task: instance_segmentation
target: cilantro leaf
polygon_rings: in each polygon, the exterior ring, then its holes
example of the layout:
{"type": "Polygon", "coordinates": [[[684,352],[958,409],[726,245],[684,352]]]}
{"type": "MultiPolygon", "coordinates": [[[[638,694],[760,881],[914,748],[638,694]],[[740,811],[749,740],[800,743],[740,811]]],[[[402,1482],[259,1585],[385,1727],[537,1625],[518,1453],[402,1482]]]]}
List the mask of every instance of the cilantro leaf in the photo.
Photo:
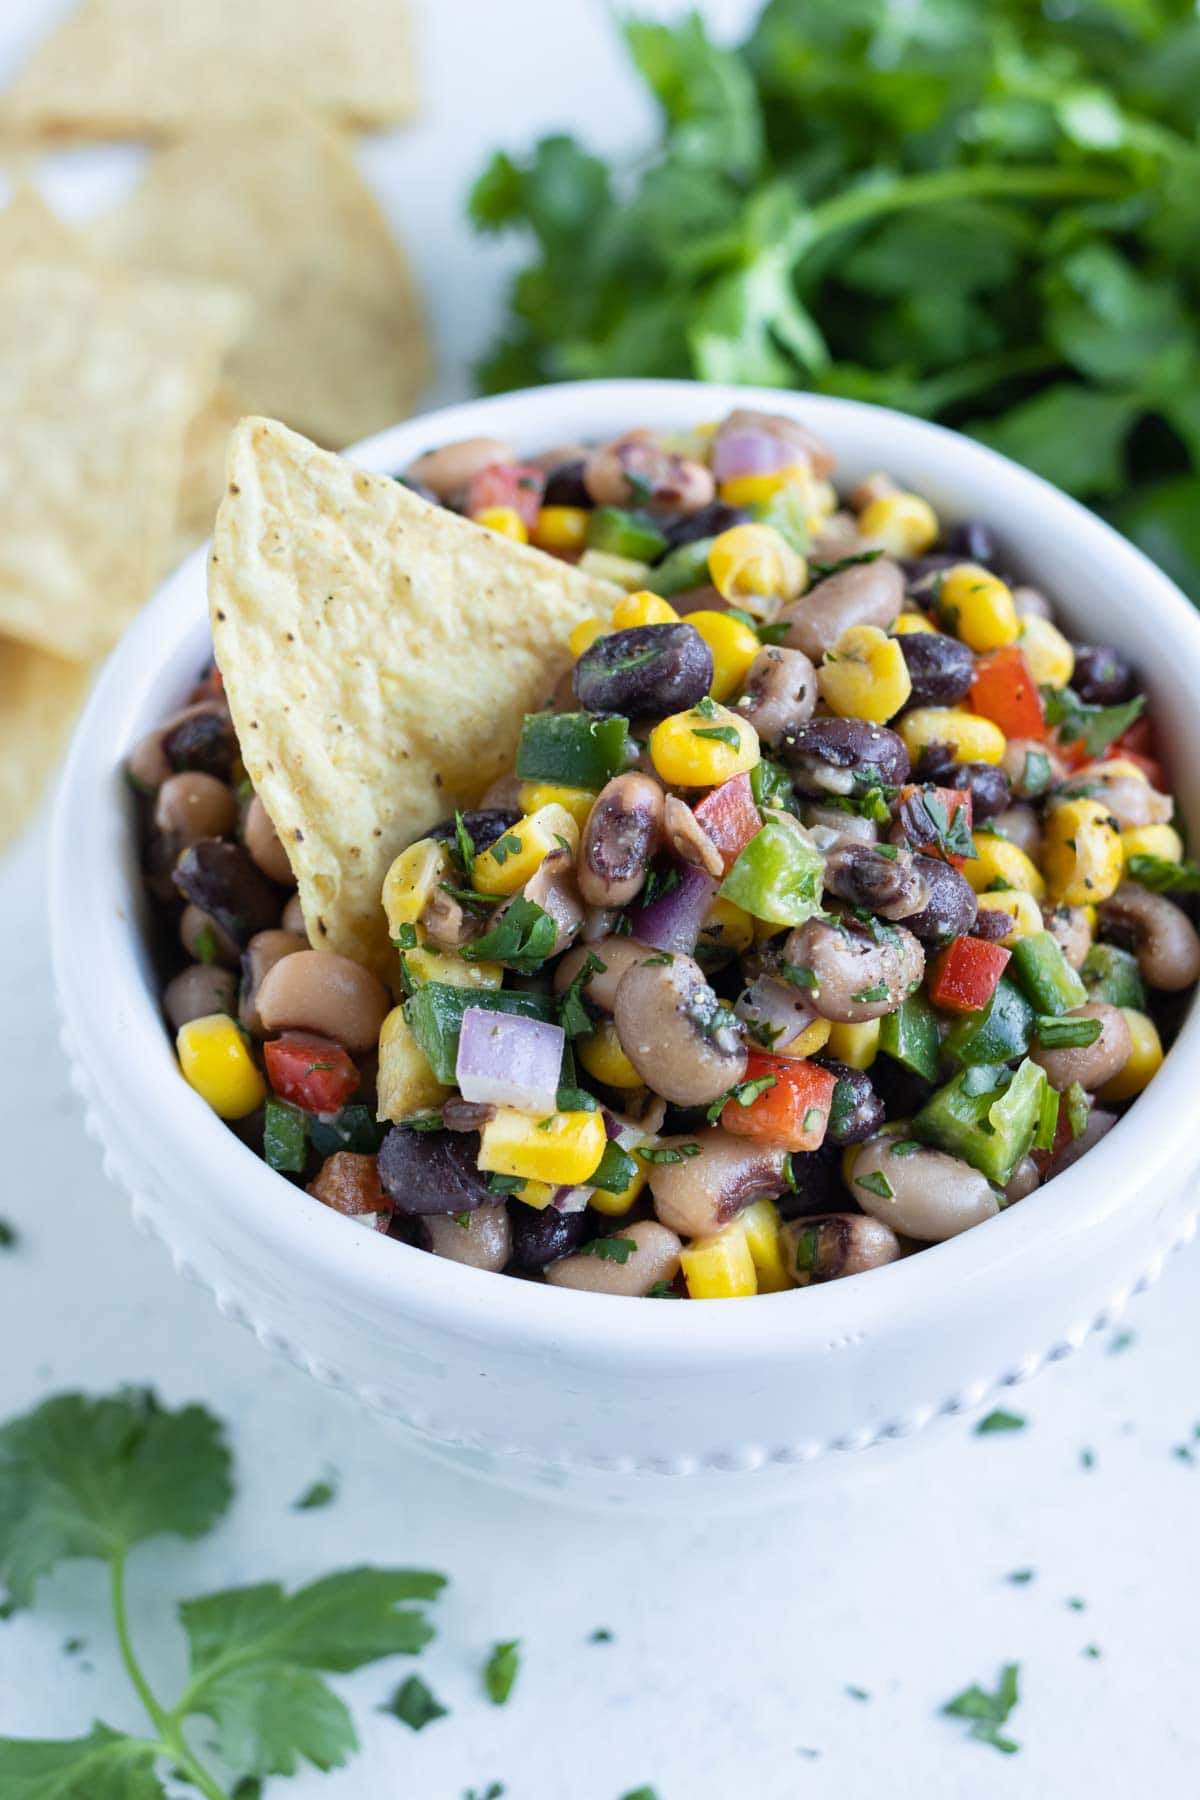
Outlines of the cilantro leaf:
{"type": "Polygon", "coordinates": [[[0,1429],[0,1577],[12,1606],[29,1606],[36,1580],[68,1558],[120,1556],[139,1542],[164,1532],[192,1540],[206,1534],[223,1514],[231,1499],[230,1457],[219,1422],[199,1405],[168,1412],[147,1389],[127,1389],[112,1397],[94,1400],[76,1393],[55,1397],[0,1429]]]}
{"type": "Polygon", "coordinates": [[[337,1485],[331,1478],[323,1478],[312,1483],[298,1498],[293,1504],[293,1510],[302,1511],[321,1509],[331,1504],[337,1497],[337,1485]]]}
{"type": "Polygon", "coordinates": [[[1001,1735],[999,1728],[1006,1723],[1019,1700],[1019,1665],[1007,1664],[1003,1668],[996,1690],[991,1693],[974,1683],[946,1703],[941,1709],[944,1716],[973,1720],[970,1737],[991,1745],[1005,1754],[1013,1754],[1020,1748],[1014,1741],[1001,1735]]]}
{"type": "Polygon", "coordinates": [[[590,1034],[595,1029],[595,1016],[583,994],[583,988],[594,975],[606,972],[607,965],[593,952],[589,950],[583,963],[560,999],[559,1021],[569,1039],[590,1034]]]}
{"type": "Polygon", "coordinates": [[[1106,707],[1083,702],[1070,687],[1042,689],[1047,724],[1058,727],[1063,743],[1080,743],[1090,758],[1100,758],[1109,747],[1141,714],[1145,705],[1145,695],[1139,695],[1124,703],[1106,707]]]}
{"type": "Polygon", "coordinates": [[[1192,893],[1200,891],[1200,864],[1188,858],[1177,864],[1163,858],[1136,853],[1127,860],[1126,871],[1128,877],[1156,893],[1192,893]]]}
{"type": "Polygon", "coordinates": [[[449,1710],[440,1703],[420,1677],[414,1675],[407,1678],[395,1691],[390,1699],[380,1710],[391,1715],[418,1732],[439,1718],[447,1716],[449,1710]]]}
{"type": "Polygon", "coordinates": [[[558,932],[557,924],[544,909],[521,894],[510,901],[489,932],[463,946],[461,953],[467,961],[494,961],[521,973],[536,972],[553,952],[558,932]]]}
{"type": "Polygon", "coordinates": [[[1027,1421],[1024,1417],[1001,1409],[995,1409],[979,1421],[974,1428],[975,1435],[987,1435],[1000,1432],[1012,1432],[1022,1430],[1026,1427],[1027,1421]]]}
{"type": "Polygon", "coordinates": [[[117,1733],[98,1721],[85,1739],[45,1740],[0,1738],[0,1790],[7,1800],[165,1800],[166,1792],[154,1770],[160,1752],[158,1744],[117,1733]]]}
{"type": "Polygon", "coordinates": [[[581,1245],[578,1253],[624,1265],[637,1248],[636,1239],[610,1236],[591,1240],[581,1245]]]}
{"type": "Polygon", "coordinates": [[[519,1671],[520,1651],[520,1640],[496,1642],[484,1667],[483,1674],[485,1688],[492,1703],[497,1706],[505,1705],[509,1699],[519,1671]]]}
{"type": "Polygon", "coordinates": [[[257,1775],[294,1774],[302,1757],[323,1770],[342,1765],[358,1743],[348,1709],[320,1677],[320,1672],[346,1673],[387,1655],[418,1652],[434,1635],[420,1608],[402,1603],[434,1601],[445,1578],[429,1572],[358,1567],[330,1575],[290,1594],[272,1582],[219,1592],[180,1604],[179,1613],[190,1647],[190,1677],[176,1712],[180,1718],[203,1715],[216,1727],[215,1750],[231,1766],[257,1775]]]}

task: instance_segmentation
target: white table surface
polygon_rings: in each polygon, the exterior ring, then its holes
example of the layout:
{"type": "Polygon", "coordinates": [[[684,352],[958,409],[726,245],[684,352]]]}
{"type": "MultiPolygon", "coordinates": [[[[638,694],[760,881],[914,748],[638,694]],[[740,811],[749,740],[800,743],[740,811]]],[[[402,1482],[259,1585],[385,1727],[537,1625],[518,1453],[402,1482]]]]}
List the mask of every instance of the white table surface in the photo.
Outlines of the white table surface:
{"type": "MultiPolygon", "coordinates": [[[[137,1555],[131,1597],[149,1668],[169,1689],[182,1662],[170,1601],[217,1586],[270,1577],[299,1582],[360,1559],[441,1567],[452,1577],[438,1639],[419,1667],[452,1714],[418,1736],[373,1710],[409,1668],[383,1664],[336,1684],[355,1708],[364,1752],[341,1773],[270,1786],[299,1800],[450,1800],[500,1779],[510,1800],[613,1800],[646,1783],[664,1800],[989,1800],[1001,1796],[1182,1799],[1200,1790],[1200,1724],[1196,1709],[1197,1506],[1200,1501],[1200,1258],[1181,1257],[1127,1321],[1134,1340],[1118,1354],[1100,1340],[1012,1397],[1029,1424],[1021,1434],[959,1437],[886,1471],[858,1458],[819,1500],[740,1520],[643,1522],[564,1512],[480,1486],[425,1460],[343,1400],[275,1362],[172,1273],[162,1250],[138,1236],[83,1133],[57,1044],[45,925],[43,825],[0,865],[0,1008],[5,1054],[0,1093],[0,1212],[20,1227],[19,1248],[0,1259],[0,1417],[23,1410],[54,1391],[151,1381],[171,1403],[198,1397],[230,1423],[240,1475],[230,1520],[198,1548],[165,1541],[137,1555]],[[1009,1727],[1023,1749],[1005,1758],[938,1715],[938,1705],[974,1678],[990,1685],[1006,1660],[1021,1662],[1024,1697],[1009,1727]],[[526,1647],[518,1688],[504,1711],[482,1700],[478,1669],[493,1640],[520,1636],[526,1647]],[[337,1503],[309,1514],[290,1510],[295,1497],[327,1468],[337,1471],[337,1503]],[[1022,1566],[1037,1570],[1026,1587],[1004,1580],[1022,1566]],[[586,1641],[598,1626],[615,1633],[611,1645],[586,1641]],[[1193,1440],[1196,1464],[1175,1453],[1193,1440]]],[[[412,132],[366,145],[363,160],[424,278],[444,362],[438,397],[456,398],[493,319],[507,257],[477,245],[460,224],[463,188],[486,148],[570,124],[607,148],[637,145],[649,116],[627,81],[600,0],[427,0],[421,13],[428,111],[412,132]]],[[[0,1732],[70,1736],[98,1716],[135,1730],[142,1724],[110,1646],[99,1570],[76,1564],[42,1587],[36,1609],[0,1626],[0,1732]],[[74,1635],[89,1641],[82,1655],[61,1648],[74,1635]]],[[[47,192],[76,217],[128,180],[132,156],[109,151],[65,156],[46,170],[47,192]]],[[[0,3],[0,73],[63,3],[0,3]]],[[[705,10],[730,21],[750,10],[737,1],[705,10]]]]}

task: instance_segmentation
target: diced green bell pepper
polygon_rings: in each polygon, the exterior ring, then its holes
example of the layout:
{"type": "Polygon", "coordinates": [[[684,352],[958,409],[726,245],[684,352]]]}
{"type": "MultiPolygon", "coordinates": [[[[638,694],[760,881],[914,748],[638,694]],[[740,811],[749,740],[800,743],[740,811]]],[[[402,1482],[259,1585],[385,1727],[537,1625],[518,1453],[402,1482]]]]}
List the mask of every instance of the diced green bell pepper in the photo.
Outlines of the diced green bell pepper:
{"type": "Polygon", "coordinates": [[[647,563],[654,563],[668,549],[668,540],[662,532],[641,514],[613,507],[599,507],[592,512],[589,519],[587,543],[589,549],[647,563]]]}
{"type": "Polygon", "coordinates": [[[303,1173],[307,1159],[308,1119],[302,1109],[272,1096],[266,1102],[264,1110],[264,1158],[269,1167],[279,1172],[303,1173]]]}
{"type": "Polygon", "coordinates": [[[788,771],[779,764],[766,757],[761,757],[759,761],[750,772],[750,784],[755,803],[762,810],[770,809],[785,810],[794,797],[794,784],[788,771]]]}
{"type": "Polygon", "coordinates": [[[618,715],[600,718],[586,712],[526,714],[517,753],[516,774],[523,779],[598,791],[616,774],[624,770],[629,721],[618,715]]]}
{"type": "Polygon", "coordinates": [[[986,1007],[966,1015],[956,1022],[945,1038],[943,1048],[948,1058],[959,1067],[981,1064],[998,1064],[1012,1061],[1028,1053],[1036,1016],[1034,1008],[1011,980],[1002,975],[986,1007]]]}
{"type": "Polygon", "coordinates": [[[895,1012],[885,1015],[880,1022],[879,1048],[903,1066],[930,1081],[936,1080],[939,1062],[939,1037],[936,1014],[922,993],[914,993],[906,998],[895,1012]]]}
{"type": "Polygon", "coordinates": [[[1058,944],[1049,932],[1042,931],[1017,940],[1012,953],[1012,963],[1018,982],[1037,1012],[1043,1014],[1061,1014],[1069,1011],[1087,1001],[1087,993],[1081,977],[1070,965],[1058,944]]]}
{"type": "Polygon", "coordinates": [[[682,544],[673,549],[655,566],[649,579],[653,592],[665,599],[709,584],[708,555],[714,539],[710,537],[682,544]]]}
{"type": "Polygon", "coordinates": [[[343,1107],[338,1113],[327,1119],[314,1115],[309,1117],[309,1136],[314,1149],[323,1158],[341,1151],[368,1154],[377,1153],[387,1128],[377,1120],[372,1109],[362,1104],[353,1103],[343,1107]]]}
{"type": "Polygon", "coordinates": [[[754,519],[775,529],[798,555],[807,556],[810,546],[810,536],[805,491],[797,485],[785,483],[767,500],[753,507],[754,519]]]}
{"type": "Polygon", "coordinates": [[[976,1065],[967,1068],[929,1098],[913,1120],[913,1134],[921,1140],[968,1162],[998,1186],[1006,1186],[1019,1162],[1029,1151],[1042,1124],[1044,1091],[1048,1084],[1044,1070],[1026,1058],[1014,1074],[1008,1067],[976,1065]]]}
{"type": "Polygon", "coordinates": [[[532,1018],[551,1023],[556,1022],[557,1009],[554,997],[524,992],[458,987],[429,981],[404,1002],[405,1019],[431,1066],[438,1082],[449,1086],[455,1083],[458,1046],[464,1012],[470,1007],[532,1018]]]}
{"type": "Polygon", "coordinates": [[[611,553],[589,548],[583,552],[578,565],[581,571],[598,579],[607,581],[629,593],[638,591],[647,587],[650,576],[650,565],[644,561],[615,555],[611,553]]]}
{"type": "Polygon", "coordinates": [[[1147,1003],[1146,991],[1135,956],[1120,947],[1098,942],[1090,948],[1080,972],[1090,1000],[1144,1011],[1147,1003]]]}
{"type": "Polygon", "coordinates": [[[786,823],[770,816],[760,831],[744,846],[721,885],[720,894],[758,919],[781,926],[802,925],[821,909],[824,863],[819,851],[786,823]]]}

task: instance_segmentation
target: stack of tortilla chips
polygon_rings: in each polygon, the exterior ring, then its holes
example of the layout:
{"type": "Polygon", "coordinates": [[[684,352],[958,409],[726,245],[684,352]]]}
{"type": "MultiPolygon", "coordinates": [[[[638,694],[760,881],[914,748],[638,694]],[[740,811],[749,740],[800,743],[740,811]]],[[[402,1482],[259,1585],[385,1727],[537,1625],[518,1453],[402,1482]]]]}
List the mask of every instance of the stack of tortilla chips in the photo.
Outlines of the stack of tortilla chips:
{"type": "Polygon", "coordinates": [[[409,267],[357,166],[345,129],[393,126],[414,110],[414,77],[405,14],[394,0],[211,0],[180,8],[154,0],[84,0],[0,98],[0,158],[19,173],[55,144],[119,136],[155,140],[139,185],[115,211],[76,232],[60,221],[29,184],[18,184],[0,219],[0,849],[18,833],[54,767],[86,690],[89,674],[164,575],[210,531],[222,484],[226,438],[242,414],[271,412],[326,446],[341,447],[411,412],[427,373],[427,345],[409,267]]]}

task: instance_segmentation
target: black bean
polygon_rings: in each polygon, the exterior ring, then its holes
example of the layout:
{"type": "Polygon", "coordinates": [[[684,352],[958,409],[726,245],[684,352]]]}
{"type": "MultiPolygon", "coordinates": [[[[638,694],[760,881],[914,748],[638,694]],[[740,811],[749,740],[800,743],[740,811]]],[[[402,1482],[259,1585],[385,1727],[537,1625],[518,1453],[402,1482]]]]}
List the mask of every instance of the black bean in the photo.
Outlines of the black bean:
{"type": "Polygon", "coordinates": [[[1013,928],[1015,921],[1014,915],[997,907],[979,909],[971,935],[987,941],[996,942],[1006,936],[1013,928]]]}
{"type": "Polygon", "coordinates": [[[908,704],[914,707],[953,705],[965,697],[974,681],[974,660],[968,646],[957,639],[940,633],[912,632],[901,634],[897,639],[910,675],[912,690],[908,704]]]}
{"type": "Polygon", "coordinates": [[[509,1206],[513,1241],[511,1267],[521,1273],[540,1274],[548,1264],[573,1251],[592,1233],[595,1216],[587,1212],[561,1213],[551,1205],[537,1210],[520,1201],[509,1206]]]}
{"type": "Polygon", "coordinates": [[[282,903],[282,891],[263,874],[244,847],[223,839],[199,839],[184,851],[173,871],[173,885],[184,898],[208,913],[236,945],[243,946],[257,933],[277,926],[282,903]]]}
{"type": "Polygon", "coordinates": [[[399,1213],[409,1216],[449,1215],[472,1210],[497,1198],[486,1188],[486,1177],[476,1166],[479,1148],[476,1134],[438,1131],[424,1132],[397,1124],[390,1129],[378,1153],[378,1167],[381,1184],[399,1213]]]}
{"type": "Polygon", "coordinates": [[[630,628],[601,637],[581,656],[574,671],[574,689],[581,705],[591,713],[616,712],[632,719],[660,718],[688,709],[709,692],[714,672],[712,651],[693,627],[681,622],[630,628]]]}
{"type": "Polygon", "coordinates": [[[959,557],[942,552],[922,556],[897,559],[904,573],[906,590],[910,594],[928,599],[935,577],[960,561],[959,557]]]}
{"type": "Polygon", "coordinates": [[[842,790],[848,785],[829,780],[829,775],[844,772],[853,777],[853,785],[864,788],[874,784],[901,785],[909,778],[910,758],[901,738],[893,731],[858,719],[830,717],[814,720],[805,725],[784,750],[796,774],[796,787],[811,794],[842,790]]]}
{"type": "Polygon", "coordinates": [[[823,1065],[838,1079],[832,1099],[827,1131],[828,1138],[838,1146],[865,1141],[884,1124],[885,1108],[866,1072],[829,1058],[823,1065]]]}
{"type": "Polygon", "coordinates": [[[592,509],[593,503],[583,479],[584,458],[561,463],[548,474],[542,500],[543,505],[592,509]]]}
{"type": "Polygon", "coordinates": [[[670,548],[716,536],[729,529],[750,519],[751,515],[747,509],[730,505],[719,501],[715,501],[697,511],[662,524],[661,528],[668,541],[670,548]]]}
{"type": "Polygon", "coordinates": [[[1082,700],[1089,704],[1112,705],[1128,699],[1135,690],[1134,672],[1126,659],[1112,645],[1084,645],[1076,646],[1074,674],[1071,685],[1082,700]]]}
{"type": "Polygon", "coordinates": [[[792,1187],[781,1194],[776,1202],[781,1218],[785,1220],[837,1210],[850,1210],[847,1192],[841,1173],[841,1146],[828,1136],[825,1142],[817,1151],[794,1153],[789,1159],[792,1187]]]}
{"type": "Polygon", "coordinates": [[[208,711],[184,719],[163,737],[163,750],[175,772],[198,771],[225,781],[229,778],[238,747],[232,721],[226,712],[208,711]]]}
{"type": "Polygon", "coordinates": [[[916,780],[971,793],[973,820],[980,822],[1005,810],[1012,803],[1011,783],[1003,770],[995,765],[977,762],[960,763],[955,760],[951,746],[934,744],[923,750],[915,770],[916,780]]]}
{"type": "MultiPolygon", "coordinates": [[[[462,816],[463,823],[470,836],[477,855],[488,849],[516,823],[521,815],[515,811],[501,808],[467,811],[462,816]]],[[[456,819],[451,817],[441,821],[432,828],[428,835],[435,839],[452,843],[456,842],[456,819]]]]}
{"type": "Polygon", "coordinates": [[[969,934],[975,925],[978,909],[975,893],[961,874],[950,865],[937,858],[918,856],[914,860],[927,886],[927,901],[922,911],[904,918],[904,927],[926,943],[943,943],[956,936],[969,934]]]}
{"type": "Polygon", "coordinates": [[[946,547],[958,557],[989,567],[995,562],[998,550],[991,528],[983,521],[976,519],[964,519],[952,525],[945,534],[946,547]]]}

